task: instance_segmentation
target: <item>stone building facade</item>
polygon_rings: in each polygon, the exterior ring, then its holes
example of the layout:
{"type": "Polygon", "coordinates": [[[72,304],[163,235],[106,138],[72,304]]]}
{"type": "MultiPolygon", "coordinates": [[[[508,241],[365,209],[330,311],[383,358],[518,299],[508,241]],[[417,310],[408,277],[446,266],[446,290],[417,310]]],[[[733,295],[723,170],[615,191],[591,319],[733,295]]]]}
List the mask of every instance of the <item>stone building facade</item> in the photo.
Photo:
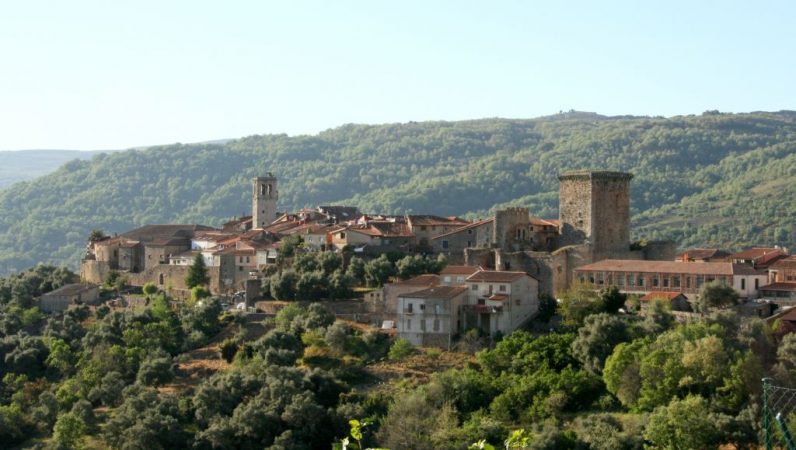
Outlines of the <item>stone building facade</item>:
{"type": "Polygon", "coordinates": [[[271,224],[277,217],[276,211],[278,198],[277,183],[276,177],[269,172],[265,177],[254,177],[252,185],[252,228],[264,228],[271,224]]]}
{"type": "Polygon", "coordinates": [[[621,258],[629,251],[630,235],[630,182],[633,177],[630,173],[602,171],[573,171],[564,173],[560,176],[559,215],[560,229],[559,246],[587,244],[591,247],[592,261],[607,258],[621,258]]]}

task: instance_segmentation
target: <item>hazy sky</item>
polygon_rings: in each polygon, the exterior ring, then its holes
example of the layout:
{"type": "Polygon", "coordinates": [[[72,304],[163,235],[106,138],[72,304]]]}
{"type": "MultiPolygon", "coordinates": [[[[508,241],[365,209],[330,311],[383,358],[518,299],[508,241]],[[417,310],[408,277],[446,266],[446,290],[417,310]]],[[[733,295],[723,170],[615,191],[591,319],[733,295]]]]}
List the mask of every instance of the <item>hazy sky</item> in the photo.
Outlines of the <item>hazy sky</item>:
{"type": "Polygon", "coordinates": [[[573,109],[609,114],[672,115],[699,113],[709,109],[737,112],[796,108],[796,2],[747,1],[482,1],[281,1],[45,1],[3,1],[0,14],[0,150],[39,148],[103,149],[238,137],[264,133],[314,133],[346,123],[373,123],[501,117],[528,118],[573,109]]]}

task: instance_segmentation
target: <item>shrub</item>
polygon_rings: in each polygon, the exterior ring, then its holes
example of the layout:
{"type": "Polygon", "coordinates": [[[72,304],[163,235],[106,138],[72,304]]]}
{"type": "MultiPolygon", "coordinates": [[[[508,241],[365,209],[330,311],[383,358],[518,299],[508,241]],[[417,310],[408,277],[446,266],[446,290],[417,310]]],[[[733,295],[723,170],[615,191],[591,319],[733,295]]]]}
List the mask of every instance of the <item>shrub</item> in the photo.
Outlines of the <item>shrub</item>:
{"type": "Polygon", "coordinates": [[[407,357],[411,355],[415,352],[415,349],[409,341],[402,338],[398,338],[391,347],[388,354],[388,358],[391,360],[399,360],[407,357]]]}

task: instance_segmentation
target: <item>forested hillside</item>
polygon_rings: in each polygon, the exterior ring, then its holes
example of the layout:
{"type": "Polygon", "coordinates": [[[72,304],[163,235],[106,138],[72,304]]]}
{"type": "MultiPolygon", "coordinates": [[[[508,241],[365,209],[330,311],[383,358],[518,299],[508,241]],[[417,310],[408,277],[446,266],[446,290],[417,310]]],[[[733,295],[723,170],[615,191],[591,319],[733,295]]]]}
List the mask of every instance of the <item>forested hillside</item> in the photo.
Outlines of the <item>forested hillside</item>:
{"type": "Polygon", "coordinates": [[[330,203],[350,203],[370,212],[484,216],[495,206],[526,205],[538,216],[557,217],[557,175],[564,170],[584,168],[623,170],[634,172],[632,205],[636,238],[674,238],[684,245],[716,245],[733,248],[754,244],[791,244],[795,243],[796,187],[790,180],[796,171],[796,112],[724,114],[712,113],[671,118],[607,117],[586,113],[571,113],[529,120],[490,119],[459,122],[432,122],[380,125],[347,125],[312,136],[256,135],[220,144],[175,145],[96,156],[89,161],[71,161],[50,175],[0,191],[0,271],[19,270],[42,261],[76,266],[87,236],[93,227],[116,233],[145,223],[192,222],[214,225],[249,211],[249,184],[251,177],[270,171],[279,177],[280,210],[330,203]]]}
{"type": "Polygon", "coordinates": [[[27,150],[23,151],[0,151],[0,188],[4,188],[16,182],[30,180],[54,171],[63,164],[74,159],[89,159],[102,151],[55,150],[27,150]]]}

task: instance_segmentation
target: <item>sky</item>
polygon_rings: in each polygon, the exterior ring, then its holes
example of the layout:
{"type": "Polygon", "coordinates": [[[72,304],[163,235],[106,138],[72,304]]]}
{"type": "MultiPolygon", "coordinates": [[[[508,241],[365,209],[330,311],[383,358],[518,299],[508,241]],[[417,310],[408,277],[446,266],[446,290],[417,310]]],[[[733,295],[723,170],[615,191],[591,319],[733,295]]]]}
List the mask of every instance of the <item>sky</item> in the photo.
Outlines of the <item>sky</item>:
{"type": "Polygon", "coordinates": [[[223,1],[136,0],[58,1],[0,1],[0,150],[37,149],[118,149],[148,145],[194,142],[269,133],[312,134],[348,123],[384,123],[433,120],[462,120],[488,117],[531,118],[573,109],[611,115],[685,115],[716,109],[725,112],[796,109],[796,1],[479,1],[223,1]]]}

